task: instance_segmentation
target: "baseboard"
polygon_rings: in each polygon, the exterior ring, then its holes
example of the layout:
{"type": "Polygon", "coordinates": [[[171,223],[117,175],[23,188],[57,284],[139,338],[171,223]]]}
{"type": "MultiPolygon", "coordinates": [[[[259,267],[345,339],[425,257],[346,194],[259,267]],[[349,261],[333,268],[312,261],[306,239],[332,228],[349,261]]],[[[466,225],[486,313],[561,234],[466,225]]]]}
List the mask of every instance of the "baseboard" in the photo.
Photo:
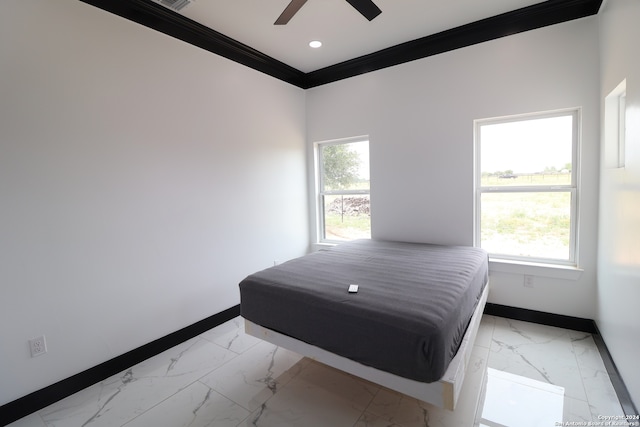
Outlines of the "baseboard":
{"type": "Polygon", "coordinates": [[[240,304],[230,308],[156,340],[114,358],[49,386],[1,406],[0,407],[0,425],[4,426],[32,413],[40,410],[87,387],[103,380],[143,361],[201,334],[219,325],[240,315],[240,304]]]}
{"type": "Polygon", "coordinates": [[[638,410],[635,406],[610,353],[600,333],[596,323],[594,322],[596,333],[593,334],[593,338],[600,353],[613,386],[615,390],[625,415],[629,416],[633,415],[636,416],[639,414],[638,410]]]}
{"type": "MultiPolygon", "coordinates": [[[[240,315],[240,306],[237,305],[145,345],[49,386],[1,406],[0,407],[0,425],[4,426],[32,413],[36,412],[60,400],[122,371],[240,315]]],[[[638,412],[608,350],[595,322],[592,320],[488,303],[483,313],[490,315],[586,332],[592,334],[619,400],[626,415],[636,415],[638,412]]]]}
{"type": "Polygon", "coordinates": [[[625,415],[629,416],[636,415],[639,413],[635,406],[618,370],[594,320],[555,314],[521,308],[499,305],[500,304],[487,303],[485,307],[484,313],[490,315],[540,324],[591,333],[597,347],[625,415]]]}
{"type": "Polygon", "coordinates": [[[592,334],[596,333],[595,323],[592,319],[587,319],[532,310],[490,303],[486,303],[484,313],[487,314],[517,320],[527,321],[533,323],[590,333],[592,334]]]}

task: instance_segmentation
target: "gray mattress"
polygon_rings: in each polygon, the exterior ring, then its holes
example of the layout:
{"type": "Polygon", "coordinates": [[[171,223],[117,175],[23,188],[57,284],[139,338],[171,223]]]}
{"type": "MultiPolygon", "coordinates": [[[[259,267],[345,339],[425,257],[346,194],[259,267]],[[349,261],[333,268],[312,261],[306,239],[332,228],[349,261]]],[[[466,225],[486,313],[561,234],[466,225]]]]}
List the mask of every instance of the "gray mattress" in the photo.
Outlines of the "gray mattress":
{"type": "Polygon", "coordinates": [[[488,255],[480,248],[379,241],[366,239],[346,243],[301,257],[251,275],[240,283],[241,315],[250,321],[366,365],[404,377],[424,382],[433,382],[441,378],[457,350],[488,279],[488,255]],[[349,284],[359,284],[358,293],[348,293],[349,284]]]}

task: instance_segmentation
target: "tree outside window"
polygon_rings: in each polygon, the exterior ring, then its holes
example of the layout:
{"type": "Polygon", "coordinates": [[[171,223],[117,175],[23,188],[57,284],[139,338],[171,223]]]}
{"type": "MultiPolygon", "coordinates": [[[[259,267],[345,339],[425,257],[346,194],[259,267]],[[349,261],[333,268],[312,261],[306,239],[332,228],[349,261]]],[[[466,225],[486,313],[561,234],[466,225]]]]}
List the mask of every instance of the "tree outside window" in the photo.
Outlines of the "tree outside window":
{"type": "Polygon", "coordinates": [[[316,144],[318,163],[318,204],[319,208],[318,223],[319,232],[321,241],[340,241],[371,237],[370,213],[370,193],[368,139],[344,140],[316,144]]]}

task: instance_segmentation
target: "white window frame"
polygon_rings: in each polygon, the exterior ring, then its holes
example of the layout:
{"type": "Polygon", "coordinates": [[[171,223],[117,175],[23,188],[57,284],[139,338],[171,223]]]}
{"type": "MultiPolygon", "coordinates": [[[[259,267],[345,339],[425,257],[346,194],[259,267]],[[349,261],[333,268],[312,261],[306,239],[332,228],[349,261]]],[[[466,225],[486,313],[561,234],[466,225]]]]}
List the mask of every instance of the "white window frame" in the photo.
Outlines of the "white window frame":
{"type": "Polygon", "coordinates": [[[580,164],[579,159],[581,140],[581,108],[571,108],[558,110],[475,120],[474,127],[474,245],[480,247],[481,243],[481,195],[485,193],[514,193],[537,192],[566,192],[570,194],[570,229],[569,256],[567,260],[562,259],[522,256],[503,254],[489,254],[492,261],[507,261],[515,262],[577,267],[578,263],[578,237],[580,164]],[[481,168],[481,149],[480,130],[482,126],[496,124],[557,117],[562,116],[572,116],[573,131],[572,129],[572,153],[571,184],[565,185],[494,186],[481,186],[482,173],[481,168]]]}
{"type": "Polygon", "coordinates": [[[345,241],[343,240],[326,239],[325,234],[324,210],[323,197],[330,195],[370,195],[370,183],[369,190],[335,190],[325,191],[324,186],[322,170],[322,147],[333,145],[338,145],[362,142],[370,142],[369,135],[360,136],[331,140],[314,142],[314,150],[315,192],[316,193],[314,210],[315,214],[315,242],[322,244],[336,244],[345,241]]]}
{"type": "Polygon", "coordinates": [[[604,126],[604,162],[606,168],[625,168],[625,145],[626,123],[626,78],[609,94],[605,97],[604,126]]]}

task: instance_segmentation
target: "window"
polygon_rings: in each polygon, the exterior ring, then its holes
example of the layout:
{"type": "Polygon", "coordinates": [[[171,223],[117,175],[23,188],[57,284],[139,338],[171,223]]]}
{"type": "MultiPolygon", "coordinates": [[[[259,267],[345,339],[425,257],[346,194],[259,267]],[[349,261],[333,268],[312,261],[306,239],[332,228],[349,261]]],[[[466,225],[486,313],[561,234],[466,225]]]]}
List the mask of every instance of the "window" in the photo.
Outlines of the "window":
{"type": "Polygon", "coordinates": [[[626,121],[626,78],[605,98],[604,125],[604,155],[605,167],[610,168],[625,168],[625,143],[626,121]]]}
{"type": "Polygon", "coordinates": [[[496,258],[522,260],[576,265],[577,198],[579,110],[566,110],[561,111],[495,119],[477,120],[475,124],[475,152],[476,156],[475,173],[475,242],[496,258]]]}
{"type": "Polygon", "coordinates": [[[368,138],[362,137],[343,140],[316,143],[317,198],[318,240],[324,242],[352,240],[358,238],[371,238],[370,211],[369,148],[368,138]]]}

